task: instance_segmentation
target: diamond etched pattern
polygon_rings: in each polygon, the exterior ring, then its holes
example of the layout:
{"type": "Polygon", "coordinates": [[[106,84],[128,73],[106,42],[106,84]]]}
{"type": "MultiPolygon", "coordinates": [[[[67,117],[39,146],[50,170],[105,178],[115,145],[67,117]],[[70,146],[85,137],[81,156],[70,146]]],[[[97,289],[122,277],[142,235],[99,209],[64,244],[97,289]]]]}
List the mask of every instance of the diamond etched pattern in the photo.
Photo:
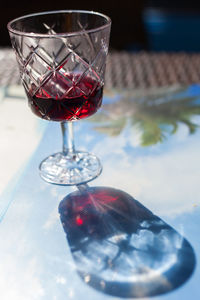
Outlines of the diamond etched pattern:
{"type": "MultiPolygon", "coordinates": [[[[26,91],[31,97],[38,96],[38,95],[44,99],[49,98],[57,100],[61,100],[66,98],[70,100],[81,96],[87,98],[91,96],[96,88],[100,89],[104,84],[103,80],[105,68],[105,62],[107,51],[105,44],[101,36],[101,31],[99,34],[95,33],[95,38],[93,37],[93,33],[88,34],[85,30],[81,36],[73,36],[64,38],[55,36],[54,38],[36,38],[19,37],[20,41],[19,41],[13,45],[18,47],[16,53],[20,68],[22,81],[26,91]],[[94,83],[86,85],[88,78],[94,83]],[[19,43],[21,47],[19,51],[19,43]]],[[[70,120],[79,119],[78,114],[84,106],[85,102],[82,102],[78,108],[74,110],[71,110],[71,116],[70,120]]],[[[41,106],[37,106],[40,111],[41,109],[41,114],[45,119],[46,112],[42,111],[41,106]]],[[[45,28],[49,30],[46,24],[44,24],[45,28]]]]}
{"type": "Polygon", "coordinates": [[[49,69],[49,65],[46,63],[44,59],[43,59],[35,53],[33,52],[30,57],[30,58],[25,65],[25,69],[26,73],[30,76],[31,80],[39,86],[48,76],[50,71],[49,69]]]}
{"type": "MultiPolygon", "coordinates": [[[[89,64],[90,59],[82,57],[76,53],[80,52],[79,49],[73,50],[71,47],[71,43],[68,48],[67,43],[63,43],[63,39],[55,38],[52,40],[47,40],[45,44],[46,44],[46,49],[51,49],[51,51],[47,50],[44,50],[44,45],[41,45],[40,39],[37,44],[39,45],[35,46],[35,39],[30,39],[33,43],[33,45],[26,45],[26,56],[23,55],[24,51],[24,45],[21,52],[25,60],[23,61],[24,71],[32,78],[34,83],[36,81],[41,83],[48,79],[49,72],[59,73],[63,75],[67,72],[71,72],[83,74],[87,71],[97,74],[96,78],[100,77],[100,74],[98,77],[98,69],[100,70],[105,64],[105,55],[106,57],[105,49],[102,47],[89,64]],[[56,53],[53,49],[59,45],[59,49],[56,48],[56,53]],[[29,49],[29,53],[27,53],[27,49],[29,49]],[[95,65],[95,69],[93,69],[93,65],[95,65]]],[[[85,37],[86,41],[83,42],[88,42],[88,47],[91,48],[88,38],[85,37]]],[[[21,56],[20,58],[18,54],[18,60],[22,61],[21,60],[21,56]]],[[[81,49],[82,43],[78,45],[81,49]]]]}

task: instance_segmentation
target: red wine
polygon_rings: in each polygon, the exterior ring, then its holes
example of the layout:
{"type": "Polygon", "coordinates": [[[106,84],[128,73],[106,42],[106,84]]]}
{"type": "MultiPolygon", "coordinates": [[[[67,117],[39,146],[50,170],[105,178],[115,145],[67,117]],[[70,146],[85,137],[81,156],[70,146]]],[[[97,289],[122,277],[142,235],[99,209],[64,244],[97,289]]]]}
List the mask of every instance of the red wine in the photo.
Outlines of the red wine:
{"type": "Polygon", "coordinates": [[[33,96],[31,96],[32,92],[27,92],[28,101],[32,111],[38,116],[44,119],[56,121],[73,120],[82,119],[92,115],[96,112],[101,105],[102,101],[103,87],[95,80],[89,76],[85,76],[79,83],[80,74],[72,75],[74,74],[69,74],[64,77],[59,74],[55,74],[44,84],[42,86],[33,96]]]}

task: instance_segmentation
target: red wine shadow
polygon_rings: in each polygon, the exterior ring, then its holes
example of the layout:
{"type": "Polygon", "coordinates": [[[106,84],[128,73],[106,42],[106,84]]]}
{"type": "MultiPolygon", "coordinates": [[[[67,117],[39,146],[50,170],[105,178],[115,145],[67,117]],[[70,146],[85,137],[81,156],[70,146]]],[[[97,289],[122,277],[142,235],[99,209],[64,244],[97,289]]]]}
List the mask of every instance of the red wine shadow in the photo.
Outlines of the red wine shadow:
{"type": "Polygon", "coordinates": [[[167,224],[128,194],[120,190],[107,187],[97,187],[79,186],[79,190],[68,195],[60,202],[59,208],[60,218],[79,274],[85,283],[102,292],[111,295],[125,298],[132,297],[144,297],[160,295],[172,291],[187,281],[193,272],[196,263],[193,249],[187,240],[167,224]]]}

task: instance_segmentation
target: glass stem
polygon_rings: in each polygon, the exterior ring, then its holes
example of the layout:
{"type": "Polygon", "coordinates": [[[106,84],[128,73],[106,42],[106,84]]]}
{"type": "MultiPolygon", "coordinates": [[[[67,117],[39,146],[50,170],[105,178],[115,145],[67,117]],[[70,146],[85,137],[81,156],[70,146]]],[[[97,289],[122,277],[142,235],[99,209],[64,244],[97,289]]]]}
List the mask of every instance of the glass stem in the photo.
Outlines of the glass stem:
{"type": "Polygon", "coordinates": [[[61,122],[61,126],[63,141],[63,151],[64,155],[68,155],[68,154],[72,155],[75,154],[74,138],[73,131],[73,126],[72,122],[68,121],[63,121],[65,122],[61,122]]]}

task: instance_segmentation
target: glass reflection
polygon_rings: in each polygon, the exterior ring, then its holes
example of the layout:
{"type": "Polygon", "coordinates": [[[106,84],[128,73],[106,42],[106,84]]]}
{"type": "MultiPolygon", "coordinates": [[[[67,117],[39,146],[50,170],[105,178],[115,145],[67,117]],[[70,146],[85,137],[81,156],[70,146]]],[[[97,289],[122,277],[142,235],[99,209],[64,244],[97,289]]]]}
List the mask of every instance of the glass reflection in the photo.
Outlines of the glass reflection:
{"type": "Polygon", "coordinates": [[[80,185],[78,190],[66,196],[60,203],[59,208],[60,218],[79,274],[85,283],[102,292],[113,296],[124,297],[140,297],[153,296],[169,292],[181,285],[191,276],[195,266],[195,257],[194,252],[190,244],[181,235],[128,194],[120,190],[108,187],[90,187],[86,185],[80,185]]]}

